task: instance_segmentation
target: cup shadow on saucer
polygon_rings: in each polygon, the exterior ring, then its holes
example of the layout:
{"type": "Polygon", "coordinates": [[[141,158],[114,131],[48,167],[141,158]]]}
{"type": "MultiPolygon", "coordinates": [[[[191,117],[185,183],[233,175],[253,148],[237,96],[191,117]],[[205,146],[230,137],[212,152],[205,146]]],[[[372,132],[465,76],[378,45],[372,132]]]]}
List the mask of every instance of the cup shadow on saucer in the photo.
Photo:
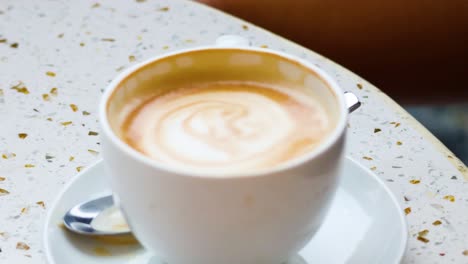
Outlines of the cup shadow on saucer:
{"type": "MultiPolygon", "coordinates": [[[[88,237],[71,233],[63,228],[63,231],[68,240],[80,251],[84,254],[91,255],[94,257],[100,257],[104,258],[115,257],[121,258],[126,256],[133,260],[128,263],[132,263],[134,262],[140,264],[170,264],[163,261],[158,257],[151,255],[148,253],[143,253],[144,249],[132,235],[112,236],[113,237],[105,236],[88,237]]],[[[283,264],[308,264],[300,255],[296,255],[283,264]]]]}
{"type": "Polygon", "coordinates": [[[304,258],[299,255],[295,254],[297,255],[294,256],[289,260],[284,264],[311,264],[313,263],[308,263],[304,258]]]}
{"type": "MultiPolygon", "coordinates": [[[[307,263],[301,256],[297,255],[296,255],[286,262],[285,262],[281,264],[313,264],[311,263],[307,263]]],[[[147,261],[149,262],[142,262],[145,264],[169,264],[171,263],[162,262],[158,257],[154,256],[147,261]]]]}
{"type": "Polygon", "coordinates": [[[91,255],[94,257],[118,257],[133,256],[138,253],[144,250],[138,242],[132,235],[112,236],[86,236],[74,234],[68,231],[63,228],[63,231],[68,241],[73,244],[76,249],[87,255],[91,255]]]}

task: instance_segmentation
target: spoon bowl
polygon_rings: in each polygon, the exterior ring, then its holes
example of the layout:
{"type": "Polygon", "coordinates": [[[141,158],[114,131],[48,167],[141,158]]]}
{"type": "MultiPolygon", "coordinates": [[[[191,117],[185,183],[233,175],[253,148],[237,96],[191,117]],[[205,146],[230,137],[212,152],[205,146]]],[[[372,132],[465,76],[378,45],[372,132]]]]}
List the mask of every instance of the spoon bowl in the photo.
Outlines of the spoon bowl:
{"type": "Polygon", "coordinates": [[[119,208],[115,206],[112,196],[109,195],[78,204],[72,208],[64,215],[63,222],[66,228],[70,231],[78,234],[92,236],[103,236],[126,235],[130,234],[131,232],[119,208]]]}

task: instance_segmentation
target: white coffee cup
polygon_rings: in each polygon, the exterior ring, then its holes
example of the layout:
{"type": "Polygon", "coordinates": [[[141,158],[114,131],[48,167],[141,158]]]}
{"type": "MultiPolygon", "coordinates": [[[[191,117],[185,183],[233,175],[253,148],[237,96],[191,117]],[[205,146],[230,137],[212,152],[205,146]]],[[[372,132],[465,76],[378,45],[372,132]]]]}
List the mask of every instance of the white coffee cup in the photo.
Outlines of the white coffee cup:
{"type": "Polygon", "coordinates": [[[278,51],[244,46],[232,48],[232,45],[246,44],[245,40],[234,37],[223,37],[218,41],[221,45],[188,49],[167,54],[150,59],[126,70],[109,85],[101,101],[100,116],[103,134],[103,157],[110,176],[110,183],[121,208],[134,234],[144,247],[171,264],[280,264],[300,250],[312,237],[321,225],[335,192],[342,162],[348,109],[343,92],[331,77],[311,63],[278,51]],[[166,165],[153,160],[132,148],[120,139],[112,124],[116,118],[114,114],[120,103],[139,83],[162,73],[172,67],[196,67],[197,60],[189,59],[194,52],[208,52],[220,49],[232,51],[233,61],[240,67],[262,62],[262,58],[274,56],[278,61],[278,65],[288,63],[277,77],[290,81],[303,81],[319,98],[325,105],[335,124],[334,128],[318,147],[298,158],[268,170],[263,170],[247,175],[227,175],[217,177],[166,165]],[[302,80],[295,80],[298,70],[311,73],[302,80]],[[184,61],[172,63],[171,57],[187,55],[184,61]]]}

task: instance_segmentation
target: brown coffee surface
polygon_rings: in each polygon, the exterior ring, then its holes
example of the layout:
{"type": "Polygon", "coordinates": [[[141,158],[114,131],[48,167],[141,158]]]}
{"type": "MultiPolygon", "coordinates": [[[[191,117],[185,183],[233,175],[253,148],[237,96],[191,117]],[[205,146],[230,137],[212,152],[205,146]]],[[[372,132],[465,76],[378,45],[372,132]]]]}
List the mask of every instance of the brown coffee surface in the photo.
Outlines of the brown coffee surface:
{"type": "Polygon", "coordinates": [[[173,166],[202,171],[228,173],[254,172],[260,170],[274,167],[313,150],[328,133],[330,129],[329,120],[319,102],[309,96],[295,92],[291,89],[263,84],[243,82],[211,82],[174,89],[168,92],[146,98],[128,115],[122,128],[122,135],[127,144],[152,159],[173,166]]]}

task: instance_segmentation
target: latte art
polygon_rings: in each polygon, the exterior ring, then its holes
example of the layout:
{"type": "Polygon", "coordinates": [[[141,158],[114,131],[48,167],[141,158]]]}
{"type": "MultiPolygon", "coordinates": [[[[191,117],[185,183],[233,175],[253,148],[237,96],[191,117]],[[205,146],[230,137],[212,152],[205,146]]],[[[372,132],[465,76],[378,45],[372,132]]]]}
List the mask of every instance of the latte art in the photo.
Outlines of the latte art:
{"type": "Polygon", "coordinates": [[[226,170],[237,172],[262,169],[279,164],[311,150],[323,137],[328,128],[328,121],[320,105],[309,98],[305,99],[287,93],[286,89],[268,87],[263,85],[247,83],[210,83],[199,86],[179,89],[147,100],[128,118],[124,130],[127,143],[151,158],[164,163],[196,169],[213,171],[226,170]]]}

